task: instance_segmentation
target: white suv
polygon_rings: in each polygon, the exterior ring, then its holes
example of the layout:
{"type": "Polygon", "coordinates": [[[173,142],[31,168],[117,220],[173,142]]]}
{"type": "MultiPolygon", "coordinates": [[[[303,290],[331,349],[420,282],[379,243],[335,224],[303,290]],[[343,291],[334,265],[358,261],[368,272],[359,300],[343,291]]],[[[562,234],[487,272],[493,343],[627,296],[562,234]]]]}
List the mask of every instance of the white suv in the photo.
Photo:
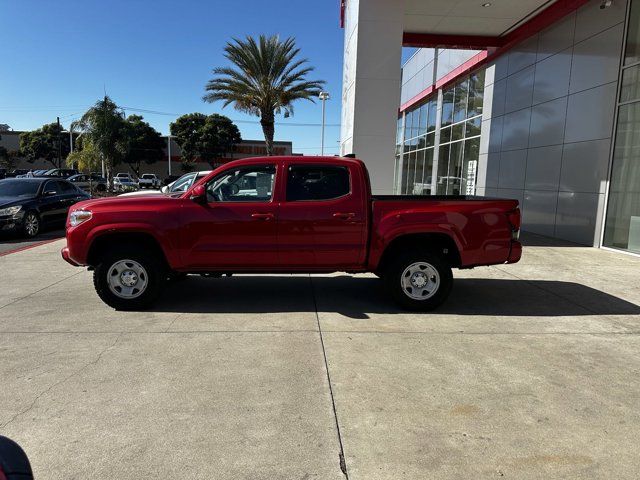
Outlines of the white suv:
{"type": "Polygon", "coordinates": [[[161,187],[161,182],[157,175],[153,174],[143,174],[139,180],[139,184],[140,188],[152,188],[156,189],[161,187]]]}

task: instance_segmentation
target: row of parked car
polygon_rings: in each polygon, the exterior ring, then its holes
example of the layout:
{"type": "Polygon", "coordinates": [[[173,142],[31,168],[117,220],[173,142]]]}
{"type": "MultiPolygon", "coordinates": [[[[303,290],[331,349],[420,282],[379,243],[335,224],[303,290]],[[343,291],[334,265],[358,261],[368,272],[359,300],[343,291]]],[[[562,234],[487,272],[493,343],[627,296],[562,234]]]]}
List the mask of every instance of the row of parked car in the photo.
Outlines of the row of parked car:
{"type": "MultiPolygon", "coordinates": [[[[30,238],[34,237],[44,229],[64,226],[69,208],[79,201],[90,199],[93,193],[106,190],[106,180],[98,173],[79,173],[70,169],[54,169],[53,174],[43,175],[32,171],[30,175],[22,174],[0,179],[0,233],[9,232],[30,238]],[[74,173],[65,178],[70,171],[74,173]]],[[[169,178],[170,182],[162,187],[159,177],[152,174],[144,174],[137,181],[128,173],[119,173],[114,178],[114,186],[121,195],[178,194],[187,191],[195,181],[210,173],[210,171],[188,173],[176,178],[169,178]]]]}
{"type": "MultiPolygon", "coordinates": [[[[101,174],[94,172],[87,174],[81,173],[74,169],[55,168],[47,170],[43,169],[37,170],[33,170],[17,169],[9,173],[5,169],[0,169],[0,179],[7,178],[29,178],[50,177],[63,178],[86,190],[94,190],[99,192],[106,191],[107,181],[101,174]]],[[[143,174],[139,179],[129,173],[119,173],[114,176],[114,189],[117,191],[129,191],[147,188],[159,189],[162,185],[160,178],[155,174],[143,174]]]]}

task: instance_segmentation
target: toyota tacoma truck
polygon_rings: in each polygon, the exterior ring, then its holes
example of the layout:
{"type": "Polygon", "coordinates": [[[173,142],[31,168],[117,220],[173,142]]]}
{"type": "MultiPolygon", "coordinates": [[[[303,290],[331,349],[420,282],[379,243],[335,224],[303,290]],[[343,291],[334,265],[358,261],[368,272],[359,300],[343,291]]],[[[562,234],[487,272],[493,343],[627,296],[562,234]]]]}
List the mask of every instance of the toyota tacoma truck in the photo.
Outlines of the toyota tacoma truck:
{"type": "Polygon", "coordinates": [[[518,262],[522,249],[519,242],[520,212],[517,201],[473,196],[406,196],[372,195],[368,173],[363,162],[355,158],[335,157],[265,157],[232,161],[216,169],[193,184],[186,192],[96,199],[80,202],[69,211],[66,228],[67,245],[62,249],[62,257],[72,265],[89,267],[93,272],[94,286],[100,298],[113,308],[127,310],[148,308],[158,297],[166,280],[188,274],[219,276],[240,273],[285,273],[372,272],[383,280],[389,293],[404,309],[431,310],[441,304],[449,294],[453,284],[452,269],[518,262]]]}

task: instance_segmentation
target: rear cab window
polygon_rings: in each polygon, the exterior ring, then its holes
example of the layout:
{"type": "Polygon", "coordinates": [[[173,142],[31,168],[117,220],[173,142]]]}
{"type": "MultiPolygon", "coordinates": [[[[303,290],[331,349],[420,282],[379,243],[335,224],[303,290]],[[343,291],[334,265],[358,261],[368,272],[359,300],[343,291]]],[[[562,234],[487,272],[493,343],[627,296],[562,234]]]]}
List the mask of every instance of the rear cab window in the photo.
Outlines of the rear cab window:
{"type": "Polygon", "coordinates": [[[288,170],[286,190],[286,198],[287,202],[318,200],[331,200],[349,195],[351,191],[350,173],[347,167],[331,165],[290,165],[288,170]]]}

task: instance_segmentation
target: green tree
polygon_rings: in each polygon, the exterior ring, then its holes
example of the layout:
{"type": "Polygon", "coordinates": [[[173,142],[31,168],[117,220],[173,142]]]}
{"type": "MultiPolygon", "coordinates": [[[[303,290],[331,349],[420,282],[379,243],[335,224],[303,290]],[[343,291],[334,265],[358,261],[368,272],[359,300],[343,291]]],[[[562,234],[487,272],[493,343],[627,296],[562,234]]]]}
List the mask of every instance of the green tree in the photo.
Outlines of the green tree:
{"type": "Polygon", "coordinates": [[[163,159],[165,143],[160,133],[143,120],[143,117],[138,115],[130,115],[126,120],[129,145],[128,146],[128,152],[123,161],[128,164],[136,175],[140,177],[140,168],[142,163],[151,164],[163,159]]]}
{"type": "Polygon", "coordinates": [[[113,190],[113,168],[126,158],[129,148],[129,128],[122,112],[119,108],[109,97],[105,96],[86,112],[75,125],[83,131],[83,150],[90,145],[93,157],[104,162],[109,191],[113,190]]]}
{"type": "Polygon", "coordinates": [[[183,164],[186,169],[192,168],[198,157],[208,162],[213,166],[222,157],[232,151],[234,145],[242,141],[239,129],[230,119],[225,116],[214,114],[208,116],[201,113],[191,113],[180,117],[170,125],[171,134],[176,137],[177,142],[180,146],[182,151],[183,164]]]}
{"type": "Polygon", "coordinates": [[[208,93],[202,98],[207,102],[223,101],[223,108],[232,103],[237,110],[259,117],[265,139],[267,154],[272,156],[275,127],[275,115],[282,113],[288,116],[293,114],[293,102],[302,99],[315,102],[325,81],[307,81],[306,77],[314,68],[306,65],[307,60],[298,58],[300,51],[295,45],[295,40],[291,37],[282,42],[277,35],[267,37],[262,34],[257,41],[248,35],[245,40],[234,39],[225,46],[225,56],[231,63],[232,67],[217,67],[212,71],[216,76],[208,82],[205,88],[208,93]]]}
{"type": "Polygon", "coordinates": [[[66,163],[69,168],[76,168],[82,171],[95,171],[101,168],[101,157],[89,140],[82,141],[78,141],[75,150],[67,156],[66,163]]]}
{"type": "Polygon", "coordinates": [[[39,129],[28,132],[24,132],[20,134],[20,150],[30,163],[39,159],[43,159],[50,162],[55,168],[60,168],[70,149],[68,134],[63,133],[63,127],[55,123],[45,125],[39,129]]]}

